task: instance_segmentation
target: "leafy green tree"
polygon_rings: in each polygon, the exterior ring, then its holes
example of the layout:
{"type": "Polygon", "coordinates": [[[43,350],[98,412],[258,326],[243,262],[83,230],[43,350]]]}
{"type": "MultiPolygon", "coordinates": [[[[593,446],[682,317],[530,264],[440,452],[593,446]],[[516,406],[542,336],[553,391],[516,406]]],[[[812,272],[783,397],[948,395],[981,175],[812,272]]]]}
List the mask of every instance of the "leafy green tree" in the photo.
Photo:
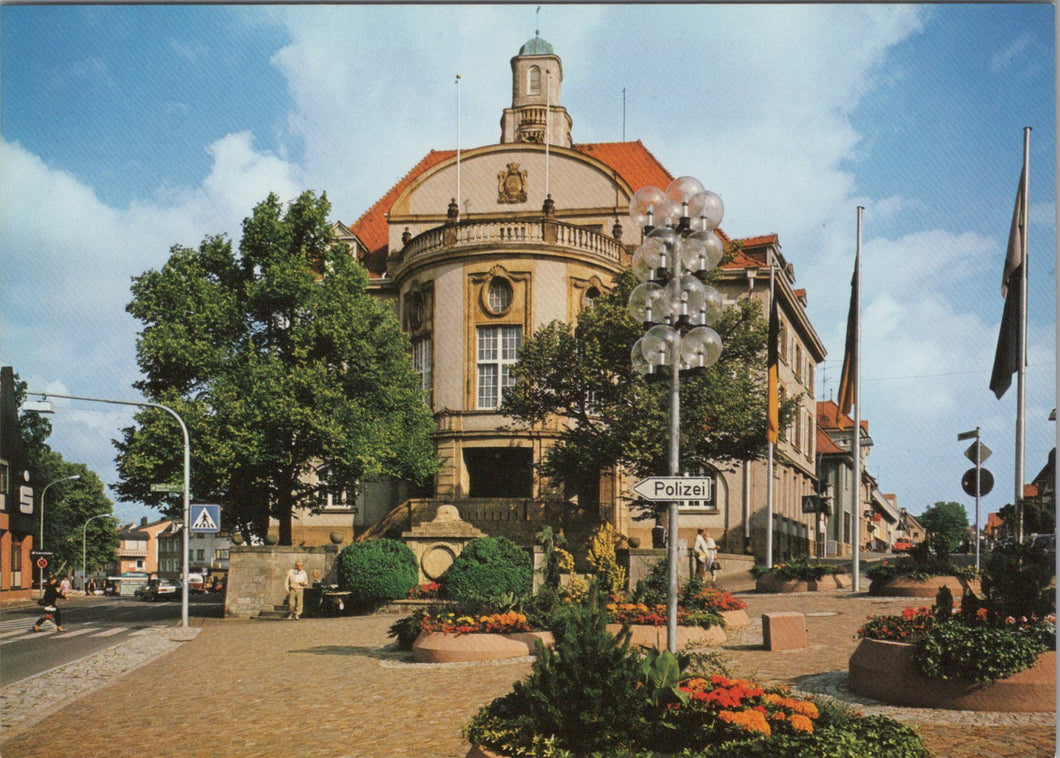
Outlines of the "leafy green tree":
{"type": "MultiPolygon", "coordinates": [[[[391,308],[367,293],[367,276],[346,245],[335,243],[327,217],[331,207],[326,198],[307,191],[285,208],[272,193],[245,219],[238,254],[224,236],[208,236],[197,249],[174,246],[166,265],[134,279],[128,311],[143,324],[136,351],[143,378],[136,385],[145,395],[176,410],[188,425],[192,440],[192,488],[195,495],[222,504],[225,525],[259,535],[267,533],[269,516],[279,519],[279,544],[290,544],[293,508],[322,502],[328,493],[352,488],[356,482],[385,474],[423,484],[438,468],[432,445],[433,420],[411,364],[409,344],[391,308]]],[[[143,409],[117,443],[120,498],[147,503],[175,516],[179,506],[169,497],[150,492],[151,483],[181,481],[182,460],[176,421],[158,409],[143,409]]]]}
{"type": "MultiPolygon", "coordinates": [[[[69,574],[82,567],[82,547],[89,572],[98,569],[112,561],[119,542],[116,531],[117,521],[111,515],[113,506],[99,477],[84,464],[69,462],[46,443],[53,429],[48,419],[34,410],[19,413],[19,432],[23,441],[25,457],[24,464],[35,490],[36,508],[41,508],[41,497],[47,498],[44,503],[43,538],[44,549],[54,554],[49,558],[48,574],[69,574]],[[61,481],[71,476],[79,476],[77,480],[61,481]]],[[[20,407],[25,397],[26,384],[15,376],[15,401],[20,407]]],[[[39,521],[35,530],[35,544],[39,544],[39,521]]],[[[39,509],[34,515],[39,519],[39,509]]]]}
{"type": "Polygon", "coordinates": [[[955,551],[965,537],[969,523],[965,507],[958,502],[938,502],[928,507],[918,519],[928,533],[928,540],[939,557],[943,558],[950,553],[955,551]]]}
{"type": "MultiPolygon", "coordinates": [[[[626,302],[636,282],[629,270],[619,277],[615,287],[580,314],[573,326],[556,321],[537,330],[523,345],[519,362],[513,369],[514,385],[505,395],[503,412],[530,426],[557,416],[564,424],[560,441],[552,447],[541,472],[564,486],[568,493],[590,501],[601,471],[620,464],[639,477],[668,474],[669,383],[644,379],[633,371],[629,352],[644,330],[628,313],[626,302]]],[[[725,346],[718,364],[704,372],[681,379],[681,468],[692,472],[760,457],[766,449],[766,354],[769,326],[758,302],[744,297],[725,310],[716,328],[725,346]]],[[[799,399],[793,397],[782,400],[780,411],[782,428],[788,423],[799,399]]]]}

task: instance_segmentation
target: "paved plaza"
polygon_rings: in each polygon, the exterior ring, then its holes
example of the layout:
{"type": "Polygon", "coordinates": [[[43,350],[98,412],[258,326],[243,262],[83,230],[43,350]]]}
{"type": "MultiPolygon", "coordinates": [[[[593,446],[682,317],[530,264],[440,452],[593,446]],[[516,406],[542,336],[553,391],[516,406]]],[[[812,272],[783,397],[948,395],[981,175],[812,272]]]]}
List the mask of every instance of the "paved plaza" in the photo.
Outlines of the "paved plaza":
{"type": "MultiPolygon", "coordinates": [[[[158,655],[123,673],[85,684],[83,667],[77,664],[7,688],[0,752],[5,758],[40,756],[80,758],[140,758],[144,755],[223,758],[248,756],[462,758],[468,749],[459,732],[479,706],[509,691],[513,682],[528,672],[531,659],[475,664],[417,664],[388,645],[387,628],[398,616],[376,615],[287,621],[196,620],[202,630],[172,630],[159,642],[158,655]],[[31,709],[20,718],[12,718],[11,709],[31,709]]],[[[852,695],[844,689],[847,662],[857,643],[854,633],[867,615],[900,612],[910,601],[841,591],[779,595],[744,594],[752,626],[732,633],[721,651],[735,674],[768,683],[786,683],[799,690],[828,694],[859,703],[865,712],[881,712],[916,726],[937,758],[1043,758],[1055,755],[1055,715],[979,713],[886,707],[852,695]],[[796,610],[806,614],[808,647],[773,653],[762,649],[760,613],[796,610]]]]}

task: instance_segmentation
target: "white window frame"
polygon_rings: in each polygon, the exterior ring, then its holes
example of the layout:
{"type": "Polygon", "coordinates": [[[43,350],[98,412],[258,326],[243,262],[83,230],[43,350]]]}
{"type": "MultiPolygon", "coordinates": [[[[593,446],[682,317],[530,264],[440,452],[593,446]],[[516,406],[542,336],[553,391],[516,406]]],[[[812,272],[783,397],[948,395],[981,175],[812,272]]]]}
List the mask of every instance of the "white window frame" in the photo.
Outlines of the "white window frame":
{"type": "Polygon", "coordinates": [[[413,367],[420,379],[420,388],[427,394],[429,403],[432,397],[433,383],[432,374],[433,352],[433,344],[432,335],[428,334],[415,340],[412,344],[412,355],[413,367]]]}
{"type": "Polygon", "coordinates": [[[514,383],[510,370],[518,360],[518,356],[521,345],[521,327],[517,325],[478,326],[476,344],[477,353],[476,368],[476,408],[480,410],[494,410],[500,406],[504,389],[514,383]]]}

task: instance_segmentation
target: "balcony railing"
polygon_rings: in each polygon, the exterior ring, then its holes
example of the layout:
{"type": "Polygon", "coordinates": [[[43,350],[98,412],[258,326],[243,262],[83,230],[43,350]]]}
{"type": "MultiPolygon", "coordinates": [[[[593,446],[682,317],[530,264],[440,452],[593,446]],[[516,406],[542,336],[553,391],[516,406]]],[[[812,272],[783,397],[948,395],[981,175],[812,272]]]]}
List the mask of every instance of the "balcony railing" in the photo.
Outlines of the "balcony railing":
{"type": "Polygon", "coordinates": [[[410,239],[400,253],[401,262],[406,263],[423,256],[462,249],[481,248],[532,247],[559,248],[575,254],[598,257],[616,265],[620,263],[624,247],[620,241],[595,231],[552,219],[532,218],[523,220],[461,221],[454,225],[433,228],[410,239]]]}

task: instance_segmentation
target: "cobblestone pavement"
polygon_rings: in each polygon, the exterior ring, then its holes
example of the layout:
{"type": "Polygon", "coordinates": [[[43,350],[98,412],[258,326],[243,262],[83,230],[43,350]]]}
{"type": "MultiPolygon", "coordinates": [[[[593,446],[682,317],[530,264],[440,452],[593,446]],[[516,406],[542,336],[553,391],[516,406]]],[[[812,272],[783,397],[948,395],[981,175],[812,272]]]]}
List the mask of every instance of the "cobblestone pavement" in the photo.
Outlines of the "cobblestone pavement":
{"type": "MultiPolygon", "coordinates": [[[[3,691],[0,706],[23,710],[4,721],[0,752],[4,757],[41,756],[140,758],[146,750],[160,756],[239,758],[244,756],[461,758],[468,752],[459,730],[482,704],[509,691],[512,683],[529,671],[530,659],[490,663],[429,665],[411,663],[409,658],[388,648],[386,632],[395,615],[276,622],[204,620],[201,635],[160,649],[161,658],[116,671],[105,685],[93,678],[90,691],[70,689],[70,700],[55,696],[56,689],[77,687],[81,663],[47,674],[50,679],[13,685],[3,691]],[[32,697],[32,687],[52,693],[51,702],[32,697]],[[47,717],[46,728],[32,722],[47,717]]],[[[735,674],[860,703],[863,711],[885,713],[917,727],[937,758],[1043,758],[1056,755],[1054,714],[994,714],[886,707],[845,691],[846,663],[856,644],[854,633],[867,614],[897,612],[910,602],[837,592],[793,595],[747,595],[752,626],[733,632],[721,652],[735,674]],[[761,649],[761,612],[795,609],[807,614],[808,648],[772,653],[761,649]]]]}

